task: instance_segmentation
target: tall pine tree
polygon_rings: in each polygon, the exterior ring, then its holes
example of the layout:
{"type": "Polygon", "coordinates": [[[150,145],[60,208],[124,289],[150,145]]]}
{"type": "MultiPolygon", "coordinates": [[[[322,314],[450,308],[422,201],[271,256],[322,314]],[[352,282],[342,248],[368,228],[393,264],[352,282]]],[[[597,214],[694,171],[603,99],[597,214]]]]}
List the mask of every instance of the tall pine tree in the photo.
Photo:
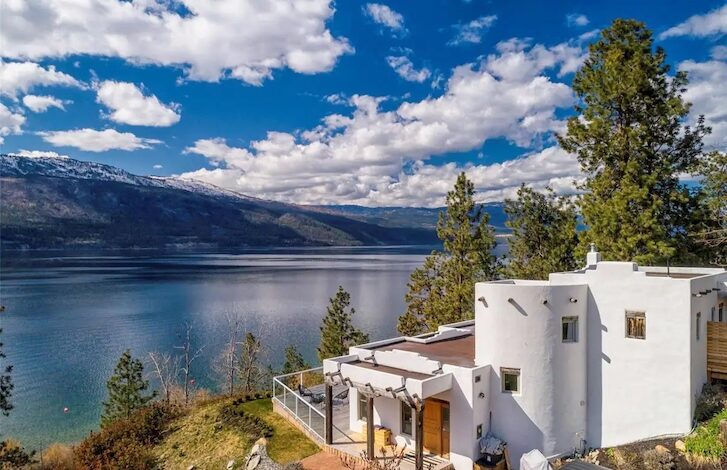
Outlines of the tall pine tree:
{"type": "Polygon", "coordinates": [[[598,41],[590,45],[588,58],[575,76],[572,87],[578,96],[577,115],[568,120],[567,135],[559,137],[560,146],[577,155],[585,179],[581,210],[587,228],[582,238],[581,251],[594,241],[606,260],[632,260],[644,264],[684,256],[688,248],[688,221],[693,202],[690,190],[678,180],[680,174],[692,171],[702,151],[702,137],[709,131],[700,119],[694,128],[682,125],[690,107],[681,97],[687,83],[686,73],[680,71],[670,78],[665,52],[660,48],[653,49],[652,33],[640,21],[616,19],[610,27],[603,30],[598,41]]]}
{"type": "Polygon", "coordinates": [[[506,225],[513,231],[508,241],[509,250],[508,265],[503,269],[507,277],[523,279],[547,279],[550,272],[570,271],[576,267],[576,259],[574,255],[578,240],[576,228],[577,224],[577,214],[575,206],[566,198],[556,196],[552,188],[547,188],[544,194],[522,185],[519,189],[515,200],[506,200],[504,209],[508,218],[506,225]]]}
{"type": "Polygon", "coordinates": [[[359,344],[363,344],[369,341],[369,336],[353,326],[352,318],[355,313],[355,309],[350,307],[350,294],[341,286],[339,286],[335,296],[330,299],[326,315],[323,319],[320,329],[321,333],[320,343],[317,352],[318,356],[321,361],[325,359],[348,354],[349,347],[359,344]]]}
{"type": "Polygon", "coordinates": [[[440,214],[437,226],[437,234],[443,245],[443,252],[433,252],[425,261],[424,265],[412,273],[406,294],[407,310],[399,319],[398,330],[405,335],[412,335],[436,329],[440,325],[474,318],[474,286],[476,282],[494,279],[498,268],[498,263],[492,251],[496,244],[493,228],[489,226],[489,215],[482,206],[474,203],[474,186],[463,171],[458,177],[453,190],[448,193],[446,199],[446,211],[440,214]]]}
{"type": "Polygon", "coordinates": [[[310,364],[304,359],[302,355],[295,346],[291,345],[285,349],[285,359],[282,370],[282,374],[287,374],[304,370],[310,369],[310,364]]]}
{"type": "Polygon", "coordinates": [[[149,387],[149,382],[143,379],[143,365],[141,361],[132,357],[130,350],[126,350],[120,358],[111,377],[107,382],[108,399],[103,404],[104,409],[101,419],[101,425],[104,426],[118,419],[129,418],[137,410],[146,405],[155,397],[155,393],[145,393],[149,387]]]}
{"type": "Polygon", "coordinates": [[[720,266],[727,266],[727,153],[714,151],[701,160],[698,173],[702,179],[699,194],[700,198],[701,220],[694,234],[703,251],[703,257],[708,262],[720,266]]]}

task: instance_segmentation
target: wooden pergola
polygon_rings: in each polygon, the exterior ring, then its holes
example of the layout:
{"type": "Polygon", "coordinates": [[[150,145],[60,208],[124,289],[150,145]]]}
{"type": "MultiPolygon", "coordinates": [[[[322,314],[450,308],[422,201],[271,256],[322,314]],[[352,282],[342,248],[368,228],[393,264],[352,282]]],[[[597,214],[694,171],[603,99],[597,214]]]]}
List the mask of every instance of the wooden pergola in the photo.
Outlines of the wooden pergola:
{"type": "Polygon", "coordinates": [[[374,397],[396,398],[412,409],[414,417],[415,439],[415,470],[424,470],[423,425],[424,401],[415,394],[411,396],[403,385],[400,389],[389,388],[382,390],[375,387],[370,384],[357,384],[344,377],[339,373],[325,373],[325,443],[329,445],[333,444],[333,387],[337,382],[356,389],[358,393],[366,398],[367,419],[366,424],[367,429],[366,436],[367,449],[365,454],[370,458],[375,457],[374,416],[374,397]]]}

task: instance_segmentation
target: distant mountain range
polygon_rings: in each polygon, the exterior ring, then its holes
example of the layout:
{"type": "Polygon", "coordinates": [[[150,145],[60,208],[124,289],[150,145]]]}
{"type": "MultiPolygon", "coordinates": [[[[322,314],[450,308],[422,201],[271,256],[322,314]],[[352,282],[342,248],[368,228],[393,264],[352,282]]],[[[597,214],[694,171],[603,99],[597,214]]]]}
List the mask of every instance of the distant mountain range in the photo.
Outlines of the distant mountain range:
{"type": "MultiPolygon", "coordinates": [[[[439,209],[417,208],[372,208],[357,206],[309,206],[281,203],[248,196],[201,182],[170,177],[137,176],[112,166],[66,158],[33,158],[0,154],[0,246],[4,249],[90,248],[159,248],[228,249],[256,247],[394,245],[416,245],[437,243],[435,228],[439,209]]],[[[504,225],[504,215],[500,205],[488,205],[487,209],[492,215],[492,223],[497,227],[504,225]]]]}
{"type": "MultiPolygon", "coordinates": [[[[386,227],[405,227],[435,230],[439,214],[444,208],[391,207],[369,207],[353,205],[329,205],[327,206],[309,206],[321,210],[359,220],[377,224],[386,227]]],[[[490,224],[499,232],[506,232],[510,230],[505,225],[506,218],[503,203],[486,203],[482,205],[490,217],[490,224]]]]}

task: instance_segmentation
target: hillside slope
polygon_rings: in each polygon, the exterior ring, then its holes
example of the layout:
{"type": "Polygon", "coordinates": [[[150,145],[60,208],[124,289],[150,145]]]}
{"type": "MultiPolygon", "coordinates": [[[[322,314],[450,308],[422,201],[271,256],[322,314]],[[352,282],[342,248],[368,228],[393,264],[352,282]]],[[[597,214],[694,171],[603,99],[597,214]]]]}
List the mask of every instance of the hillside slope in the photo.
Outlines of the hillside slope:
{"type": "Polygon", "coordinates": [[[433,230],[419,228],[387,227],[339,214],[254,198],[195,181],[134,175],[111,166],[65,158],[30,158],[0,154],[0,240],[3,248],[28,248],[32,249],[89,247],[110,248],[162,248],[177,247],[234,248],[278,246],[312,246],[422,244],[435,242],[433,230]]]}

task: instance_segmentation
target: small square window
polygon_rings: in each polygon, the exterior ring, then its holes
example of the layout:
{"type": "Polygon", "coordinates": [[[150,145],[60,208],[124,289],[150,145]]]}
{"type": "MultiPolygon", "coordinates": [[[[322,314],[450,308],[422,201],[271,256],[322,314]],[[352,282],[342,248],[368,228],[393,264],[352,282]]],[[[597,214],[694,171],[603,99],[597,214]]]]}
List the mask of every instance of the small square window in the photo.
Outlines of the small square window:
{"type": "Polygon", "coordinates": [[[413,427],[413,412],[412,408],[405,404],[401,402],[401,433],[411,436],[413,427]]]}
{"type": "Polygon", "coordinates": [[[474,378],[474,382],[477,383],[479,383],[481,381],[481,377],[480,375],[476,375],[474,378]]]}
{"type": "Polygon", "coordinates": [[[628,338],[645,339],[645,312],[626,311],[625,322],[626,320],[625,331],[625,336],[628,338]]]}
{"type": "Polygon", "coordinates": [[[572,316],[567,317],[562,317],[562,342],[578,342],[578,317],[572,316]]]}
{"type": "Polygon", "coordinates": [[[501,368],[502,392],[507,393],[519,393],[520,389],[520,369],[505,368],[501,368]]]}
{"type": "Polygon", "coordinates": [[[367,398],[363,395],[359,393],[358,406],[358,416],[359,420],[363,421],[367,421],[367,398]]]}
{"type": "Polygon", "coordinates": [[[482,433],[483,429],[482,428],[482,424],[478,424],[476,428],[476,438],[478,439],[482,438],[482,433]]]}

